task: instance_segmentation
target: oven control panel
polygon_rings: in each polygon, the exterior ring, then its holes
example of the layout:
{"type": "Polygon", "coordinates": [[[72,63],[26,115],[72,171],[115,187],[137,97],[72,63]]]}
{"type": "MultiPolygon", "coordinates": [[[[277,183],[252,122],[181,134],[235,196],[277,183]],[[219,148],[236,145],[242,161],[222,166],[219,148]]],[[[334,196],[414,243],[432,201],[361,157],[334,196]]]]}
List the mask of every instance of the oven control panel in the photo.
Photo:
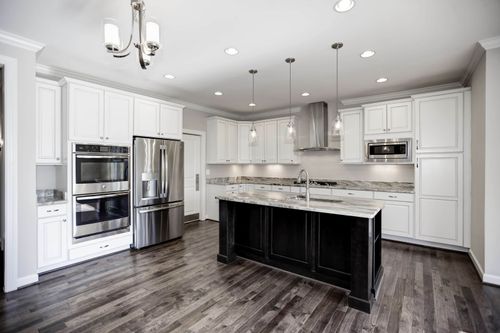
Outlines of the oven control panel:
{"type": "Polygon", "coordinates": [[[98,145],[80,144],[75,144],[74,149],[75,152],[101,153],[113,153],[128,154],[129,152],[129,147],[117,146],[98,145]]]}

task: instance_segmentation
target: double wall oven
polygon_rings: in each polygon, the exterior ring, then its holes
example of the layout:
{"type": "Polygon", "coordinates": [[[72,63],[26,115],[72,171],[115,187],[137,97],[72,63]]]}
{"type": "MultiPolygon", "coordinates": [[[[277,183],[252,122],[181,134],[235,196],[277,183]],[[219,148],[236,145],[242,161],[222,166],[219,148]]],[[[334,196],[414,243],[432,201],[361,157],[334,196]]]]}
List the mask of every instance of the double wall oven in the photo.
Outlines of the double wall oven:
{"type": "Polygon", "coordinates": [[[126,231],[130,226],[130,189],[129,162],[130,156],[129,147],[80,144],[73,144],[72,177],[73,231],[73,237],[77,239],[97,235],[104,236],[111,232],[126,231]]]}

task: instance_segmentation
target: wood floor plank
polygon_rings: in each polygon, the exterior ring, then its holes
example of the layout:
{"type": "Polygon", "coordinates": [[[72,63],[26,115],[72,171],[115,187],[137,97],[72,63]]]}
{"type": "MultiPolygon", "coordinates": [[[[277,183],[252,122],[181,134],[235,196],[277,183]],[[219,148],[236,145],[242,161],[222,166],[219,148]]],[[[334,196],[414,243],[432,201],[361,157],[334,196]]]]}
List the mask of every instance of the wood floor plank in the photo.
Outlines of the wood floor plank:
{"type": "Polygon", "coordinates": [[[42,275],[38,284],[7,294],[0,294],[0,332],[120,332],[343,332],[347,331],[356,332],[500,332],[500,289],[482,284],[466,254],[386,241],[382,242],[382,263],[385,269],[378,298],[369,315],[347,307],[346,291],[325,284],[302,278],[249,261],[238,259],[234,264],[226,265],[217,262],[218,242],[218,224],[210,221],[188,225],[183,239],[138,251],[125,251],[42,275]]]}

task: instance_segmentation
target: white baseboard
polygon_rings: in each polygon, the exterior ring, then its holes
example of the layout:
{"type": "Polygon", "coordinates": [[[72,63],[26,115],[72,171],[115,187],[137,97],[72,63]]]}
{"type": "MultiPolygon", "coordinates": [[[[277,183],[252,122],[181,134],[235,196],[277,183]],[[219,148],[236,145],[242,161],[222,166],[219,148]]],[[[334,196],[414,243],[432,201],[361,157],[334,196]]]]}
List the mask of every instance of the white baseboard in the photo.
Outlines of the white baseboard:
{"type": "Polygon", "coordinates": [[[406,243],[425,246],[430,247],[436,248],[456,251],[463,252],[468,252],[469,250],[470,249],[464,247],[453,245],[444,244],[432,242],[428,241],[420,240],[413,238],[398,236],[386,234],[382,234],[382,239],[385,240],[391,240],[406,243]]]}
{"type": "Polygon", "coordinates": [[[482,281],[484,281],[484,271],[476,257],[473,252],[471,248],[468,253],[471,260],[482,281]]]}
{"type": "Polygon", "coordinates": [[[489,274],[484,274],[483,277],[483,282],[486,283],[500,286],[500,276],[493,275],[489,274]]]}
{"type": "Polygon", "coordinates": [[[32,274],[23,277],[19,277],[17,280],[17,288],[18,288],[30,285],[38,282],[39,278],[38,274],[32,274]]]}

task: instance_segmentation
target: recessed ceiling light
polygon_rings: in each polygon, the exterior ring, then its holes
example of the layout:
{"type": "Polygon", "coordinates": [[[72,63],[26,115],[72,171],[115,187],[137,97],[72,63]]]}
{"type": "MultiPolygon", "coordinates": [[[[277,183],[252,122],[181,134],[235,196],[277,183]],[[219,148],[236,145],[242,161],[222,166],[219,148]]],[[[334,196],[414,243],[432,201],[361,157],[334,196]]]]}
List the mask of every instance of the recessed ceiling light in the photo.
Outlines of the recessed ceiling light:
{"type": "Polygon", "coordinates": [[[227,54],[233,56],[238,54],[239,52],[236,48],[230,47],[231,48],[227,48],[223,51],[227,54]]]}
{"type": "Polygon", "coordinates": [[[171,74],[166,74],[163,76],[167,79],[175,79],[175,76],[171,74]]]}
{"type": "Polygon", "coordinates": [[[334,7],[335,11],[339,12],[340,13],[346,12],[350,10],[354,7],[355,3],[354,0],[338,0],[334,7]]]}
{"type": "Polygon", "coordinates": [[[383,83],[388,81],[388,79],[384,77],[382,77],[378,79],[375,81],[378,83],[383,83]]]}
{"type": "Polygon", "coordinates": [[[255,107],[257,105],[254,103],[249,103],[250,108],[251,107],[255,107]]]}
{"type": "Polygon", "coordinates": [[[222,96],[224,94],[220,91],[216,91],[215,93],[214,91],[214,95],[218,96],[222,96]]]}
{"type": "Polygon", "coordinates": [[[304,97],[310,96],[310,93],[306,92],[303,92],[301,95],[304,97]]]}
{"type": "Polygon", "coordinates": [[[371,50],[367,50],[362,53],[359,55],[363,58],[369,58],[375,55],[375,51],[371,50]]]}

